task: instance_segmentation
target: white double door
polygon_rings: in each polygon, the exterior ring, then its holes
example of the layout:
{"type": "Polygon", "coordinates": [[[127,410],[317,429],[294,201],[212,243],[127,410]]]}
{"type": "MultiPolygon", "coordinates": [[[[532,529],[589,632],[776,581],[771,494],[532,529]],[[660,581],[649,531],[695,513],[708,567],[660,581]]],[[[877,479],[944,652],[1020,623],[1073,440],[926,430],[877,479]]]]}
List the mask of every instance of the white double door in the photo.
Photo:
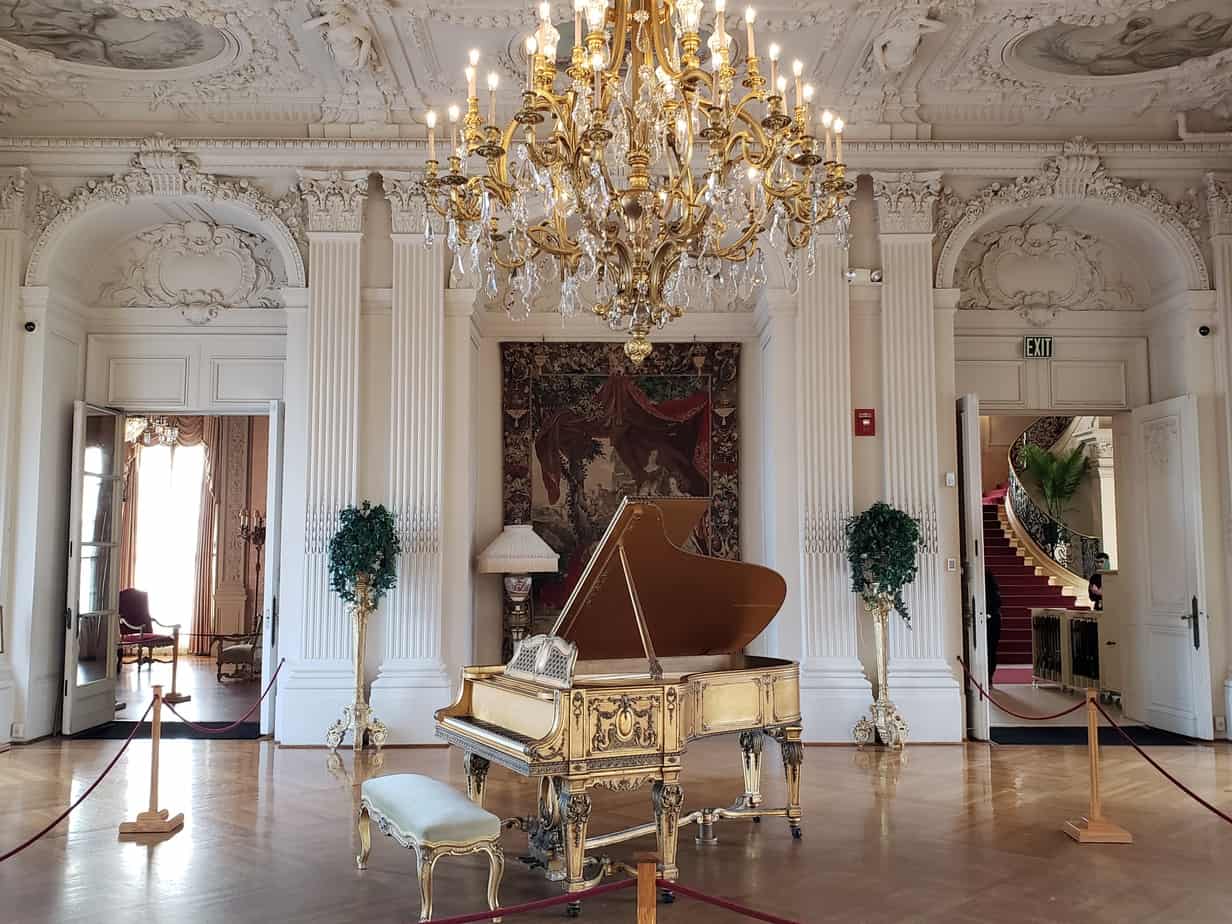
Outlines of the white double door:
{"type": "Polygon", "coordinates": [[[1211,739],[1213,734],[1211,639],[1211,609],[1223,603],[1218,531],[1221,506],[1218,487],[1218,455],[1213,451],[1217,427],[1200,417],[1200,400],[1188,395],[1135,409],[1131,415],[1116,419],[1118,542],[1122,553],[1119,579],[1128,583],[1127,611],[1124,615],[1123,709],[1128,719],[1196,738],[1211,739]]]}

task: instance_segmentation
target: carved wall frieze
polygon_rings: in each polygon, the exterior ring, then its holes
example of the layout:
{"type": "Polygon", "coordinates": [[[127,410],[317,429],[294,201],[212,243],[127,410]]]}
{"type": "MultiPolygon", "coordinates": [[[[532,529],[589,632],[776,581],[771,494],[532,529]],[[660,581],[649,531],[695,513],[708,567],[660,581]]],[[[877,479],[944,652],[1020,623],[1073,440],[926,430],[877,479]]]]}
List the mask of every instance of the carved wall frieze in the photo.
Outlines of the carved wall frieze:
{"type": "Polygon", "coordinates": [[[939,249],[936,283],[939,288],[953,287],[958,258],[963,247],[989,218],[1006,210],[1021,209],[1041,202],[1060,200],[1088,200],[1104,204],[1124,206],[1142,213],[1170,239],[1184,257],[1186,284],[1190,289],[1206,289],[1210,287],[1207,267],[1194,233],[1201,224],[1196,203],[1192,201],[1172,202],[1161,191],[1147,183],[1134,184],[1109,175],[1104,168],[1096,146],[1084,138],[1078,137],[1065,143],[1061,154],[1047,159],[1038,174],[1018,178],[1012,183],[993,182],[965,201],[947,195],[938,223],[939,249]]]}
{"type": "Polygon", "coordinates": [[[46,189],[41,189],[34,213],[37,236],[26,272],[26,285],[46,285],[48,267],[44,260],[49,247],[76,217],[95,208],[109,204],[124,205],[141,198],[166,197],[186,197],[209,202],[233,204],[252,212],[268,226],[283,254],[288,286],[305,286],[304,258],[293,227],[299,221],[285,200],[275,200],[249,180],[221,177],[202,171],[196,158],[180,149],[175,142],[162,135],[155,135],[140,142],[130,161],[130,171],[105,179],[88,181],[63,198],[46,189]]]}
{"type": "Polygon", "coordinates": [[[365,170],[301,170],[299,188],[307,210],[308,232],[362,232],[364,207],[366,202],[369,173],[365,170]]]}
{"type": "Polygon", "coordinates": [[[958,264],[958,282],[963,294],[956,307],[963,310],[1013,310],[1034,327],[1049,323],[1060,310],[1122,310],[1139,308],[1134,288],[1124,281],[1107,279],[1103,264],[1103,244],[1093,235],[1048,223],[1013,225],[977,236],[964,249],[958,264]]]}
{"type": "Polygon", "coordinates": [[[928,233],[932,231],[934,207],[941,188],[941,173],[937,171],[903,171],[892,173],[873,173],[874,193],[877,204],[877,218],[881,233],[928,233]]]}
{"type": "Polygon", "coordinates": [[[1204,178],[1206,202],[1206,209],[1210,225],[1210,234],[1215,235],[1232,235],[1232,173],[1222,173],[1208,172],[1204,178]]]}
{"type": "Polygon", "coordinates": [[[285,280],[272,245],[261,236],[236,228],[199,220],[167,223],[140,232],[125,247],[120,273],[100,286],[98,301],[107,306],[176,308],[191,323],[205,323],[228,309],[279,307],[283,304],[279,290],[285,280]],[[185,271],[194,283],[201,274],[220,284],[207,287],[183,285],[185,271]],[[193,258],[203,261],[200,271],[194,274],[193,258]]]}
{"type": "Polygon", "coordinates": [[[28,168],[20,167],[0,174],[0,230],[21,230],[28,210],[28,191],[31,187],[28,168]]]}

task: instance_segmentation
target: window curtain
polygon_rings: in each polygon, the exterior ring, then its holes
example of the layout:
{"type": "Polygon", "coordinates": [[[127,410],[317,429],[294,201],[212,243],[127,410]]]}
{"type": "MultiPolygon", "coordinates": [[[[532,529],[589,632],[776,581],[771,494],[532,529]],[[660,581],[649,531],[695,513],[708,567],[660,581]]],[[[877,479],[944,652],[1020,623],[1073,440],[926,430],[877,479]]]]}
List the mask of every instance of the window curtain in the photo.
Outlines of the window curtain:
{"type": "Polygon", "coordinates": [[[138,442],[126,443],[125,471],[123,494],[121,547],[120,552],[120,589],[133,588],[136,572],[138,507],[139,493],[139,455],[141,447],[138,442]]]}
{"type": "Polygon", "coordinates": [[[190,653],[208,656],[211,650],[214,625],[214,563],[213,558],[217,501],[215,489],[221,458],[221,419],[217,417],[177,418],[181,442],[187,438],[204,444],[206,453],[199,518],[195,581],[195,595],[190,653]],[[195,426],[185,426],[191,420],[195,426]]]}

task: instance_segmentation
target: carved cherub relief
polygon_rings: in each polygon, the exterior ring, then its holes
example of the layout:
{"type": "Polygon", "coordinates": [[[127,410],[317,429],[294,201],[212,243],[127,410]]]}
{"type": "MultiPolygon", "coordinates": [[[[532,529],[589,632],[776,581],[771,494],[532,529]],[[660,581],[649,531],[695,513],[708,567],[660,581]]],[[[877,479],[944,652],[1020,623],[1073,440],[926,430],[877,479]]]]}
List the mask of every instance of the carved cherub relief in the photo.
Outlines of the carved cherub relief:
{"type": "Polygon", "coordinates": [[[895,74],[905,71],[913,63],[924,34],[941,31],[947,28],[946,23],[928,18],[928,6],[918,0],[909,0],[891,14],[884,27],[873,39],[873,58],[882,73],[895,74]]]}
{"type": "Polygon", "coordinates": [[[362,70],[368,67],[372,53],[372,33],[368,26],[358,21],[356,13],[344,4],[334,3],[326,7],[322,14],[304,23],[302,28],[306,30],[321,29],[326,44],[339,67],[345,71],[362,70]]]}

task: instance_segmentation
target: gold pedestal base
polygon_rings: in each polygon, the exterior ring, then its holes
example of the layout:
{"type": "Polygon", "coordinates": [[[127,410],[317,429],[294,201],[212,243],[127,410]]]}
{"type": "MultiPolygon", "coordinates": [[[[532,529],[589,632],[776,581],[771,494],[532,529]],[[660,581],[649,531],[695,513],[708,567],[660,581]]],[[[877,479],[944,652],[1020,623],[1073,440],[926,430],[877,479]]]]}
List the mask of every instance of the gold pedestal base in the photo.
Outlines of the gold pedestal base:
{"type": "Polygon", "coordinates": [[[1067,820],[1061,829],[1071,838],[1081,844],[1133,844],[1133,834],[1104,818],[1084,818],[1067,820]]]}
{"type": "Polygon", "coordinates": [[[361,700],[345,707],[341,718],[332,723],[326,734],[326,742],[331,751],[335,750],[340,746],[347,731],[354,731],[354,751],[362,751],[365,732],[370,742],[378,751],[384,746],[387,738],[387,726],[372,714],[370,706],[361,700]]]}
{"type": "Polygon", "coordinates": [[[872,718],[866,717],[860,719],[853,730],[854,742],[860,747],[879,741],[888,748],[901,750],[905,745],[909,728],[907,722],[898,712],[892,701],[887,699],[873,703],[870,708],[872,718]]]}
{"type": "Polygon", "coordinates": [[[120,823],[119,828],[120,835],[145,834],[170,834],[176,832],[183,827],[184,817],[183,813],[178,813],[174,816],[170,816],[168,809],[160,809],[154,812],[148,811],[138,813],[136,821],[120,823]]]}

